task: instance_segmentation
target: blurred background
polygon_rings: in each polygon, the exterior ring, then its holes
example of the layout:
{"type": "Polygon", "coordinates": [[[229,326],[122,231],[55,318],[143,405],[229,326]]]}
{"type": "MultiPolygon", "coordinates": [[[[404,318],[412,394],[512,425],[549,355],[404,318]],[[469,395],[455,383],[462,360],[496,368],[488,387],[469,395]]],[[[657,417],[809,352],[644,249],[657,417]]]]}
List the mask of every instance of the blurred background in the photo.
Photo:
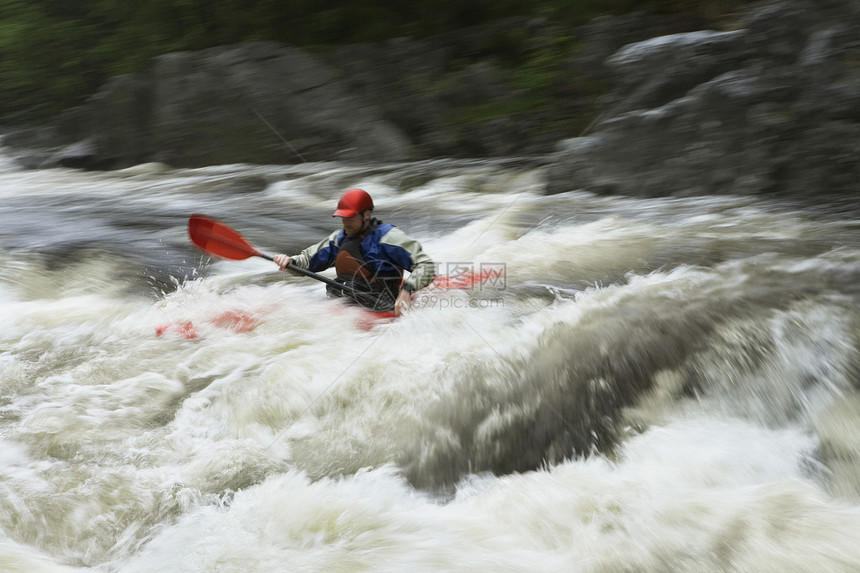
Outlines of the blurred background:
{"type": "MultiPolygon", "coordinates": [[[[484,133],[459,146],[441,144],[425,146],[435,155],[487,155],[516,151],[510,147],[480,143],[499,126],[490,120],[520,121],[520,128],[543,134],[528,151],[542,151],[562,137],[580,135],[594,119],[596,100],[610,88],[600,62],[623,44],[657,35],[707,28],[722,29],[736,25],[737,12],[750,3],[739,0],[704,2],[686,0],[502,0],[448,1],[406,0],[369,2],[354,0],[323,1],[229,0],[215,3],[204,0],[143,0],[132,3],[108,0],[3,0],[0,21],[0,127],[40,124],[71,107],[82,104],[114,76],[147,71],[155,57],[176,51],[194,51],[246,42],[277,41],[335,60],[339,46],[381,43],[397,38],[431,40],[432,52],[445,48],[443,58],[418,64],[428,68],[415,89],[440,95],[446,109],[421,110],[435,121],[485,126],[484,133]],[[597,45],[590,40],[596,31],[584,26],[597,16],[619,16],[633,12],[637,15],[597,45]],[[599,53],[581,54],[586,47],[599,53]],[[479,86],[466,91],[458,85],[479,86]]],[[[380,67],[393,57],[406,58],[417,49],[409,43],[380,50],[386,57],[375,56],[380,67]]]]}

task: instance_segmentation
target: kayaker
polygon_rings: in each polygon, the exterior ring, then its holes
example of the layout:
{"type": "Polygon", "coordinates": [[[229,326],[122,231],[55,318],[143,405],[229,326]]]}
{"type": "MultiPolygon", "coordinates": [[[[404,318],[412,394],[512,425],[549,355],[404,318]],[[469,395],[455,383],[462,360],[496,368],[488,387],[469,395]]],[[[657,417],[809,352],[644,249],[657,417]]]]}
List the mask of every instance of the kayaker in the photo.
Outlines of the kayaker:
{"type": "Polygon", "coordinates": [[[327,291],[330,296],[343,296],[369,310],[377,312],[393,311],[397,316],[412,303],[412,293],[430,284],[435,276],[435,264],[423,250],[421,244],[393,225],[384,223],[372,216],[374,205],[371,197],[365,190],[354,188],[343,193],[332,216],[342,218],[342,229],[333,232],[320,242],[305,249],[298,255],[277,254],[273,259],[283,271],[289,263],[316,272],[335,266],[337,275],[336,281],[353,288],[347,290],[327,285],[327,291]],[[404,279],[404,271],[409,271],[409,276],[404,279]]]}

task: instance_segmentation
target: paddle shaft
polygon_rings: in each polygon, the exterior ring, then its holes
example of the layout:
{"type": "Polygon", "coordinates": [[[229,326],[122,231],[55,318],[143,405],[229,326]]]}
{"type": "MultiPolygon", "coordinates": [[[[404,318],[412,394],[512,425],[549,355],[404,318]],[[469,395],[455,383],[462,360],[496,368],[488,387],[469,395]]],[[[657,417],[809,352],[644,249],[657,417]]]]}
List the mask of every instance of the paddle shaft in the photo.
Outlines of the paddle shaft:
{"type": "MultiPolygon", "coordinates": [[[[349,291],[353,293],[357,292],[354,288],[348,285],[340,283],[334,280],[298,266],[292,263],[288,263],[285,268],[291,271],[299,273],[342,290],[343,291],[349,291]]],[[[273,257],[262,253],[258,253],[258,256],[271,261],[275,261],[273,257]]]]}

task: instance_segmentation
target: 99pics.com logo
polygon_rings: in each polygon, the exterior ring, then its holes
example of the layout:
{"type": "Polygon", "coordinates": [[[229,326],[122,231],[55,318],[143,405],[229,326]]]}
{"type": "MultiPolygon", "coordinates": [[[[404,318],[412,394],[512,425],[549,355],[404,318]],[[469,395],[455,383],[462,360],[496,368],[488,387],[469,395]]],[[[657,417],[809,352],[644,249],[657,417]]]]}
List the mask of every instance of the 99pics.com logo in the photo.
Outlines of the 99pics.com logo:
{"type": "Polygon", "coordinates": [[[447,262],[449,263],[436,263],[436,276],[432,283],[434,287],[444,290],[454,289],[463,290],[502,290],[506,288],[506,263],[447,262]]]}
{"type": "Polygon", "coordinates": [[[414,298],[412,302],[412,308],[447,310],[445,309],[474,309],[503,308],[506,302],[500,297],[475,296],[459,297],[437,291],[428,290],[427,292],[423,291],[414,298]]]}
{"type": "Polygon", "coordinates": [[[504,306],[504,300],[498,296],[491,296],[491,293],[496,293],[506,288],[506,263],[449,262],[436,264],[436,276],[429,288],[419,291],[413,301],[414,307],[443,309],[496,308],[504,306]]]}

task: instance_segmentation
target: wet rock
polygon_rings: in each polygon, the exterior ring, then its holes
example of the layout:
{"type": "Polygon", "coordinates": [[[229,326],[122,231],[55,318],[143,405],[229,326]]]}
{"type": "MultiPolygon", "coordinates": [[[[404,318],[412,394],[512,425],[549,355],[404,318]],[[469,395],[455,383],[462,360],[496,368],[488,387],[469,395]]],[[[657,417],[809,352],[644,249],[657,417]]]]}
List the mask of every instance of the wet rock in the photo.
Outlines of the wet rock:
{"type": "Polygon", "coordinates": [[[322,161],[378,163],[450,157],[459,158],[548,153],[559,139],[573,133],[569,118],[590,106],[577,91],[575,101],[568,105],[564,86],[523,87],[519,69],[523,62],[568,32],[542,18],[516,18],[427,38],[396,38],[380,42],[341,46],[321,55],[272,41],[161,55],[145,73],[116,77],[81,106],[63,112],[51,129],[17,139],[12,145],[53,150],[86,139],[96,145],[98,163],[114,169],[156,160],[179,168],[230,163],[283,164],[322,161]],[[545,105],[550,98],[560,105],[545,105]]]}
{"type": "Polygon", "coordinates": [[[52,167],[56,166],[85,169],[96,169],[99,161],[99,155],[96,146],[92,140],[84,140],[65,147],[47,159],[41,167],[52,167]]]}
{"type": "Polygon", "coordinates": [[[576,189],[647,196],[735,193],[771,193],[791,195],[856,194],[860,171],[860,155],[857,142],[860,134],[860,105],[856,96],[860,83],[860,44],[855,35],[860,23],[860,8],[854,1],[831,1],[819,6],[788,0],[761,5],[742,20],[743,29],[727,32],[706,31],[660,37],[625,46],[606,61],[614,76],[615,88],[604,101],[604,109],[591,138],[570,140],[559,146],[552,166],[547,171],[546,188],[549,194],[576,189]]]}
{"type": "MultiPolygon", "coordinates": [[[[82,140],[90,143],[85,164],[119,168],[155,160],[179,167],[229,163],[291,163],[335,159],[358,161],[399,161],[411,158],[411,145],[398,128],[383,118],[376,108],[352,94],[328,65],[304,51],[270,41],[201,51],[174,53],[158,57],[146,73],[115,78],[81,106],[61,114],[53,128],[22,133],[7,140],[10,146],[56,149],[82,140]]],[[[77,152],[73,160],[67,151],[57,165],[83,158],[77,152]]]]}

